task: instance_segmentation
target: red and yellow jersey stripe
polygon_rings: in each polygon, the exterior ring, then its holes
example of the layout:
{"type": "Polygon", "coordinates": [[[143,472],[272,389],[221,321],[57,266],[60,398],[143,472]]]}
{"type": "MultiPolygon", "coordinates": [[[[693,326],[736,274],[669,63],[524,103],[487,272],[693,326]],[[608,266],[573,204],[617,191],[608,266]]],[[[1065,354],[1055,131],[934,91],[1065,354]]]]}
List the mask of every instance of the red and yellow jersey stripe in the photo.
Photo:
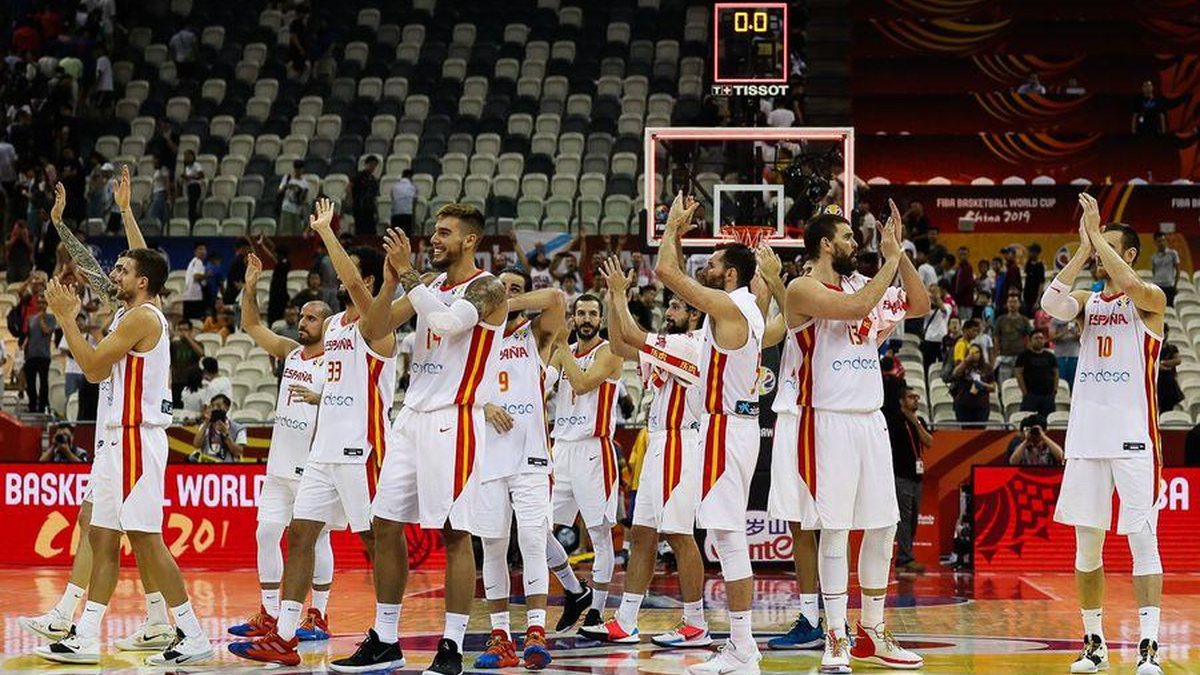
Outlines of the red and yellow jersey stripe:
{"type": "Polygon", "coordinates": [[[600,449],[606,500],[612,496],[617,486],[617,473],[615,450],[611,437],[600,437],[600,449]]]}
{"type": "Polygon", "coordinates": [[[815,443],[815,411],[811,408],[806,408],[802,406],[798,412],[799,431],[798,436],[798,465],[801,477],[804,481],[813,497],[816,498],[817,484],[815,443]]]}
{"type": "Polygon", "coordinates": [[[124,364],[125,368],[123,383],[124,400],[122,402],[122,495],[127,498],[144,472],[142,435],[140,426],[143,421],[143,399],[145,358],[127,353],[124,364]]]}
{"type": "Polygon", "coordinates": [[[373,499],[386,452],[386,413],[380,388],[380,382],[383,370],[389,364],[367,353],[366,358],[367,362],[368,380],[366,389],[367,407],[366,427],[367,431],[367,440],[370,447],[366,467],[369,496],[373,499]]]}
{"type": "Polygon", "coordinates": [[[611,437],[613,430],[613,408],[618,384],[605,380],[598,389],[597,406],[593,435],[603,438],[611,437]]]}
{"type": "Polygon", "coordinates": [[[800,361],[798,375],[798,392],[797,403],[801,409],[812,405],[813,391],[813,366],[812,359],[816,338],[817,325],[814,321],[811,325],[799,331],[795,335],[800,355],[800,361]]]}
{"type": "Polygon", "coordinates": [[[472,405],[459,405],[457,409],[458,426],[456,436],[455,461],[453,491],[453,499],[457,500],[469,481],[475,462],[477,447],[472,405]]]}
{"type": "Polygon", "coordinates": [[[1146,331],[1143,342],[1144,379],[1147,413],[1147,429],[1152,447],[1151,449],[1154,466],[1153,476],[1154,484],[1152,493],[1157,501],[1161,485],[1161,438],[1158,421],[1159,415],[1157,396],[1157,380],[1162,341],[1146,331]]]}
{"type": "Polygon", "coordinates": [[[712,347],[708,370],[705,390],[706,394],[705,409],[710,415],[721,415],[725,412],[723,408],[724,397],[725,369],[729,356],[712,347]]]}
{"type": "Polygon", "coordinates": [[[666,438],[664,451],[663,468],[662,501],[665,505],[671,494],[680,481],[683,450],[682,430],[684,417],[686,394],[684,388],[672,378],[665,423],[666,438]]]}
{"type": "Polygon", "coordinates": [[[728,416],[719,415],[710,415],[705,438],[705,453],[702,482],[702,498],[706,496],[724,472],[726,459],[725,450],[725,441],[728,424],[728,416]]]}
{"type": "Polygon", "coordinates": [[[496,335],[496,331],[477,324],[473,329],[467,359],[455,399],[455,405],[473,406],[486,369],[486,362],[496,335]]]}

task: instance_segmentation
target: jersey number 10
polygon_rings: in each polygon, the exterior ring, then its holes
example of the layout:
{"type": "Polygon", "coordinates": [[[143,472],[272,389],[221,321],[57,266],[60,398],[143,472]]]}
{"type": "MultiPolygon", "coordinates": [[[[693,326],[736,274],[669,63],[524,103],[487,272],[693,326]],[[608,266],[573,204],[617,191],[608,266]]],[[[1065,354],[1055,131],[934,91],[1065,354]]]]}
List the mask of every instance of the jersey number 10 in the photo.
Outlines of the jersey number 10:
{"type": "Polygon", "coordinates": [[[1098,353],[1100,357],[1107,358],[1112,356],[1113,348],[1113,336],[1097,336],[1098,348],[1098,353]]]}

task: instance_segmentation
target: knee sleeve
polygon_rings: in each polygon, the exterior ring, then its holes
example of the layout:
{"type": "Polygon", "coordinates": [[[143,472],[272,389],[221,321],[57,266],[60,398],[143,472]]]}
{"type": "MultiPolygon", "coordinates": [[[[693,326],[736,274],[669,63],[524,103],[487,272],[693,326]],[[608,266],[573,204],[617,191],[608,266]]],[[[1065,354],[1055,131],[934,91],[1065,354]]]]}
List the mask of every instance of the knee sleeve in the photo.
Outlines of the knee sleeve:
{"type": "Polygon", "coordinates": [[[259,581],[265,583],[278,583],[282,580],[284,564],[280,543],[287,526],[279,523],[259,522],[256,529],[257,563],[259,581]]]}
{"type": "Polygon", "coordinates": [[[849,530],[822,530],[820,534],[818,566],[821,590],[825,594],[830,595],[843,594],[847,592],[849,571],[848,550],[849,530]]]}
{"type": "Polygon", "coordinates": [[[545,544],[543,529],[539,527],[524,527],[518,526],[518,544],[522,558],[522,569],[524,589],[526,597],[533,595],[544,595],[548,594],[549,576],[547,558],[547,548],[545,544]]]}
{"type": "Polygon", "coordinates": [[[860,585],[864,588],[871,589],[883,589],[887,587],[891,561],[893,552],[893,545],[897,527],[895,525],[885,528],[871,529],[864,532],[859,554],[858,569],[860,585]]]}
{"type": "Polygon", "coordinates": [[[721,567],[723,579],[727,583],[752,577],[752,571],[748,548],[748,541],[744,530],[735,531],[710,529],[707,534],[713,539],[721,567]]]}
{"type": "Polygon", "coordinates": [[[1133,561],[1132,576],[1141,576],[1161,574],[1163,571],[1158,546],[1157,534],[1147,526],[1141,532],[1130,534],[1127,538],[1133,561]]]}
{"type": "Polygon", "coordinates": [[[557,569],[568,564],[568,556],[562,544],[554,535],[553,531],[548,531],[546,537],[547,564],[550,568],[557,569]]]}
{"type": "Polygon", "coordinates": [[[507,554],[509,543],[508,536],[499,538],[482,538],[483,557],[482,574],[485,591],[485,595],[488,600],[508,600],[510,592],[510,580],[507,559],[507,554]]]}
{"type": "Polygon", "coordinates": [[[1078,572],[1091,572],[1101,568],[1103,564],[1102,553],[1105,537],[1105,531],[1099,529],[1087,527],[1076,527],[1076,554],[1075,567],[1078,572]]]}
{"type": "Polygon", "coordinates": [[[591,539],[594,553],[594,559],[592,571],[592,577],[594,582],[607,585],[611,580],[615,565],[615,554],[611,527],[604,525],[588,528],[588,532],[591,539]]]}
{"type": "Polygon", "coordinates": [[[317,537],[314,547],[314,568],[312,581],[314,585],[323,585],[332,583],[334,571],[334,561],[329,530],[323,530],[317,537]]]}

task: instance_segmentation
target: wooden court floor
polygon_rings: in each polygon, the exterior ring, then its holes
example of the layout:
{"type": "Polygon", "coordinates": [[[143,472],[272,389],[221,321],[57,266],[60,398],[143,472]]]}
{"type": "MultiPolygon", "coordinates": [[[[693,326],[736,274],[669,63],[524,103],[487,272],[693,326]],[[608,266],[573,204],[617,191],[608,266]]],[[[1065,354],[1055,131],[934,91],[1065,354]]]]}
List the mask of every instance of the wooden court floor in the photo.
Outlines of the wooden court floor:
{"type": "MultiPolygon", "coordinates": [[[[1082,632],[1070,574],[1009,576],[943,573],[893,578],[889,594],[889,624],[904,643],[925,656],[925,673],[1018,675],[1068,672],[1082,632]]],[[[635,647],[589,646],[569,636],[551,640],[554,662],[546,673],[679,673],[708,654],[702,651],[652,649],[647,636],[673,625],[679,615],[676,578],[665,573],[657,577],[645,603],[640,626],[644,642],[635,647]]],[[[17,628],[17,615],[41,613],[58,601],[67,571],[0,569],[0,673],[148,673],[137,655],[109,651],[100,667],[54,666],[30,654],[39,641],[17,628]]],[[[251,673],[265,670],[228,655],[226,628],[257,609],[259,594],[253,570],[211,573],[192,571],[186,575],[193,602],[210,637],[219,643],[217,660],[185,669],[187,673],[251,673]]],[[[349,570],[336,576],[329,607],[332,640],[304,645],[305,663],[298,669],[276,669],[272,672],[327,672],[326,660],[349,654],[375,616],[369,573],[349,570]]],[[[787,629],[795,615],[794,582],[781,569],[757,571],[754,611],[755,632],[764,650],[764,673],[817,673],[819,660],[817,652],[767,652],[766,638],[787,629]]],[[[1167,575],[1160,639],[1167,673],[1200,673],[1200,575],[1167,575]]],[[[403,605],[401,624],[402,645],[410,666],[404,672],[418,672],[431,661],[442,626],[442,576],[434,572],[413,572],[403,605]]],[[[1138,626],[1128,577],[1109,579],[1104,626],[1112,652],[1112,672],[1134,672],[1138,626]]],[[[105,641],[131,632],[141,620],[144,608],[134,570],[124,570],[105,623],[105,641]]],[[[704,591],[711,627],[721,635],[727,630],[723,583],[711,572],[704,591]]],[[[490,625],[482,599],[475,606],[466,643],[469,662],[483,648],[490,625]]],[[[513,608],[514,632],[524,626],[523,606],[516,596],[513,608]]],[[[609,602],[610,614],[618,603],[622,576],[618,571],[609,602]]],[[[857,593],[852,589],[851,618],[857,616],[857,593]]],[[[557,621],[558,607],[550,607],[549,624],[557,621]]],[[[854,672],[883,672],[876,668],[857,666],[854,672]]],[[[518,577],[511,586],[519,593],[518,577]]]]}

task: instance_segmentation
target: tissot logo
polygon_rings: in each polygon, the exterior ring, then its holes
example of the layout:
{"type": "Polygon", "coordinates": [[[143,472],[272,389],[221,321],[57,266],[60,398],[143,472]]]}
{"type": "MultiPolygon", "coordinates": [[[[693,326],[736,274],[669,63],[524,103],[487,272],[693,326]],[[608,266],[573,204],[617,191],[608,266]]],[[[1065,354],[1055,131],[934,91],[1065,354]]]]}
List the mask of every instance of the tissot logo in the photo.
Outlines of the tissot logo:
{"type": "Polygon", "coordinates": [[[1122,383],[1130,381],[1131,377],[1131,373],[1127,371],[1117,371],[1102,370],[1098,371],[1079,371],[1078,378],[1080,383],[1090,382],[1099,383],[1122,383]]]}
{"type": "Polygon", "coordinates": [[[831,369],[836,372],[845,371],[875,371],[879,370],[879,363],[877,359],[871,358],[851,358],[845,359],[835,360],[831,362],[831,369]]]}
{"type": "Polygon", "coordinates": [[[713,95],[718,96],[781,96],[786,94],[788,89],[787,85],[714,85],[711,90],[713,95]]]}

